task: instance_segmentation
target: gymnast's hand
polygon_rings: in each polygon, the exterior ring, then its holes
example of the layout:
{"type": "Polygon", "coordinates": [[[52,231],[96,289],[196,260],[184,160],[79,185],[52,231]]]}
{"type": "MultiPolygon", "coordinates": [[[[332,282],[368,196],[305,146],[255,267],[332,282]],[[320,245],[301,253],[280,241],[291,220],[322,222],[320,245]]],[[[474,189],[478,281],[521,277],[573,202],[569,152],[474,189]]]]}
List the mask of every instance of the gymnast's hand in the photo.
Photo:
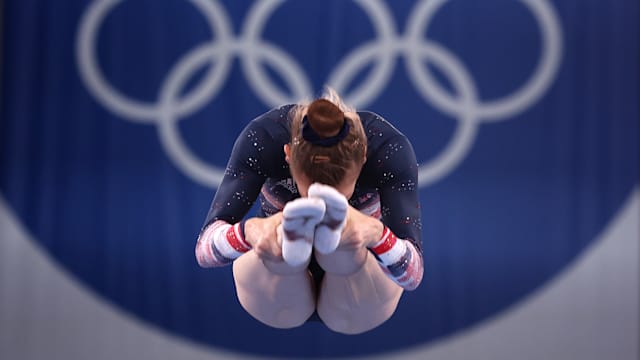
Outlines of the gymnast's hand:
{"type": "Polygon", "coordinates": [[[370,248],[379,241],[382,236],[384,229],[383,223],[379,220],[371,216],[365,214],[350,206],[347,210],[346,223],[342,235],[342,239],[338,249],[349,250],[356,250],[364,248],[370,248]]]}
{"type": "Polygon", "coordinates": [[[325,200],[326,206],[326,212],[323,220],[316,228],[314,243],[316,250],[316,258],[321,267],[326,271],[332,273],[346,275],[356,272],[364,265],[369,253],[367,248],[379,241],[383,231],[383,224],[378,220],[362,213],[349,205],[344,195],[328,185],[311,184],[308,194],[325,200]]]}
{"type": "Polygon", "coordinates": [[[313,197],[305,197],[296,199],[286,204],[283,211],[281,231],[283,257],[286,263],[294,267],[306,266],[309,263],[314,242],[314,235],[316,228],[325,215],[325,202],[321,199],[313,197]]]}
{"type": "Polygon", "coordinates": [[[282,262],[282,255],[281,244],[278,238],[277,228],[282,223],[282,213],[280,212],[266,218],[251,218],[246,221],[244,230],[245,236],[245,240],[251,245],[253,250],[260,259],[264,261],[277,262],[282,262]]]}
{"type": "Polygon", "coordinates": [[[382,235],[383,225],[379,220],[364,214],[349,205],[346,197],[334,188],[323,184],[314,183],[309,187],[308,196],[322,199],[326,205],[326,210],[324,218],[316,228],[314,243],[316,250],[322,254],[329,254],[337,249],[344,250],[357,250],[369,247],[376,243],[382,235]]]}
{"type": "Polygon", "coordinates": [[[324,203],[326,208],[324,216],[319,224],[316,226],[314,236],[314,246],[317,252],[324,254],[329,254],[335,251],[339,244],[346,221],[347,210],[349,206],[348,202],[345,196],[334,188],[330,186],[318,183],[314,183],[308,188],[308,197],[321,199],[324,203]]]}

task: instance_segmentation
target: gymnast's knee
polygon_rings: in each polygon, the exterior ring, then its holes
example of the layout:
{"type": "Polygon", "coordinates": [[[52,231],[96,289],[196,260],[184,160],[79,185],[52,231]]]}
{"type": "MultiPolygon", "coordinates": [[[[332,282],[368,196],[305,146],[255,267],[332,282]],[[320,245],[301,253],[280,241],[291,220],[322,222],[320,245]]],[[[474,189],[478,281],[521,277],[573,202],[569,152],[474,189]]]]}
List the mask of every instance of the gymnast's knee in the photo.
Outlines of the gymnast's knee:
{"type": "Polygon", "coordinates": [[[318,314],[320,318],[327,327],[333,331],[344,334],[351,335],[355,335],[364,333],[374,329],[381,325],[391,317],[395,311],[395,307],[392,309],[388,309],[387,313],[379,313],[372,316],[367,315],[363,316],[359,316],[355,315],[347,316],[343,314],[323,312],[319,311],[318,314]]]}
{"type": "Polygon", "coordinates": [[[283,329],[289,329],[298,327],[304,324],[309,319],[313,312],[313,309],[306,309],[302,307],[272,309],[265,311],[267,309],[257,309],[251,306],[247,306],[241,301],[243,307],[252,317],[266,325],[274,328],[283,329]]]}

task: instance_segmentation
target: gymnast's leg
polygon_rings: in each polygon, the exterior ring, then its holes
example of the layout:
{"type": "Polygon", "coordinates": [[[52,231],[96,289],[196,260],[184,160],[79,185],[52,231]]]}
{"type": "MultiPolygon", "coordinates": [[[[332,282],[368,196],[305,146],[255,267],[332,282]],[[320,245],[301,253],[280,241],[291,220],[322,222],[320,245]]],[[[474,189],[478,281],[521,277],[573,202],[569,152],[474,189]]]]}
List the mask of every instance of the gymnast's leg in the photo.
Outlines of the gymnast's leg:
{"type": "Polygon", "coordinates": [[[317,261],[326,271],[319,293],[317,308],[318,314],[325,324],[330,328],[335,331],[347,334],[356,334],[370,330],[382,324],[392,316],[397,306],[403,290],[384,274],[376,260],[365,248],[355,251],[339,249],[328,255],[316,254],[317,261]]]}
{"type": "Polygon", "coordinates": [[[318,263],[326,272],[320,287],[317,307],[318,315],[328,327],[335,331],[348,334],[355,334],[370,330],[380,325],[394,313],[403,290],[384,273],[374,256],[371,255],[367,247],[379,240],[384,232],[384,226],[379,220],[363,214],[348,205],[345,195],[333,188],[322,184],[312,184],[308,190],[309,196],[319,198],[325,201],[325,216],[315,230],[314,244],[316,249],[315,256],[318,263]]]}
{"type": "Polygon", "coordinates": [[[264,261],[259,258],[255,250],[251,250],[234,261],[233,272],[238,299],[245,310],[256,319],[270,326],[278,328],[292,328],[302,325],[311,315],[315,309],[315,292],[314,285],[306,264],[294,268],[283,262],[264,261]]]}
{"type": "Polygon", "coordinates": [[[315,286],[308,268],[311,254],[315,225],[322,220],[325,210],[325,204],[321,199],[301,198],[288,203],[281,214],[265,219],[249,219],[245,225],[245,232],[253,242],[253,249],[240,257],[234,263],[233,269],[238,297],[242,305],[252,316],[268,325],[279,328],[288,328],[302,325],[315,310],[315,286]]]}

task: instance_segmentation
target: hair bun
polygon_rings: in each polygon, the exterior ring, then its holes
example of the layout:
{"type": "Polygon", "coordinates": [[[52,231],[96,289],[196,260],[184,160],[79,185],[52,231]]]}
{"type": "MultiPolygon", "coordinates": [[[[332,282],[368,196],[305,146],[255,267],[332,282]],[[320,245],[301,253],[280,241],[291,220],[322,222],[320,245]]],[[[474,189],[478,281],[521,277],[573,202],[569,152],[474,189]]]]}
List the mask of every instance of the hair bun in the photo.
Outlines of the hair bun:
{"type": "Polygon", "coordinates": [[[329,138],[337,135],[343,127],[345,122],[345,116],[343,111],[337,106],[331,102],[325,99],[317,99],[308,106],[307,115],[309,125],[320,138],[329,138]]]}

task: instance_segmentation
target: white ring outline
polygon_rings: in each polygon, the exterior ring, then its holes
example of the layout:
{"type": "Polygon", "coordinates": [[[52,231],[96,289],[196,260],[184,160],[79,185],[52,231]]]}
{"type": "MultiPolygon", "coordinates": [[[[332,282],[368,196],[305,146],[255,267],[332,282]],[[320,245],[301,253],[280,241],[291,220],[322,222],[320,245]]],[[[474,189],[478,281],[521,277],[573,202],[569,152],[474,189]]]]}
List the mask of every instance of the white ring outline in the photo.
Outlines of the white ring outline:
{"type": "MultiPolygon", "coordinates": [[[[81,76],[92,95],[105,107],[120,117],[138,122],[151,123],[159,120],[161,106],[159,103],[151,104],[136,100],[131,100],[122,94],[106,81],[97,62],[97,33],[100,26],[110,11],[123,0],[99,0],[94,2],[83,16],[80,22],[77,41],[76,54],[81,76]]],[[[197,87],[185,96],[185,100],[178,106],[177,113],[181,118],[188,116],[202,106],[207,103],[211,89],[219,86],[214,82],[220,76],[215,69],[211,69],[197,87]]],[[[230,43],[231,28],[223,9],[214,2],[202,0],[189,0],[202,12],[210,25],[211,32],[218,35],[218,40],[224,43],[230,43]]],[[[219,66],[224,70],[229,68],[231,64],[231,57],[225,57],[219,66]]]]}
{"type": "Polygon", "coordinates": [[[429,41],[420,46],[412,45],[411,51],[420,52],[428,59],[441,68],[451,81],[453,87],[457,89],[463,103],[461,107],[462,112],[457,115],[458,124],[453,135],[443,150],[439,152],[437,156],[423,164],[419,165],[418,176],[418,183],[420,187],[432,184],[440,179],[462,161],[472,145],[478,130],[477,118],[473,112],[473,107],[477,102],[477,91],[464,67],[456,58],[440,45],[434,42],[429,41]]]}
{"type": "MultiPolygon", "coordinates": [[[[511,95],[484,103],[474,104],[474,111],[478,120],[483,121],[494,121],[503,120],[522,111],[540,98],[550,85],[554,78],[559,68],[562,51],[562,36],[558,18],[548,2],[536,0],[520,0],[532,13],[538,24],[542,37],[542,58],[528,81],[511,95]]],[[[431,76],[428,69],[421,66],[420,59],[410,53],[406,57],[408,69],[412,74],[411,78],[415,87],[423,96],[432,100],[435,107],[444,113],[453,117],[457,116],[460,106],[431,76]]],[[[447,0],[422,1],[413,12],[407,26],[407,40],[416,43],[427,30],[429,23],[438,10],[447,0]]]]}
{"type": "Polygon", "coordinates": [[[160,110],[159,115],[160,120],[157,127],[159,138],[163,147],[178,168],[198,182],[206,186],[218,186],[224,175],[224,171],[201,160],[191,152],[184,142],[177,127],[178,115],[178,107],[174,98],[180,95],[179,91],[194,72],[205,64],[219,52],[225,52],[220,50],[221,46],[212,43],[208,45],[199,47],[189,52],[188,57],[181,61],[171,70],[159,95],[160,110]]]}
{"type": "Polygon", "coordinates": [[[353,104],[357,108],[373,101],[384,89],[384,84],[391,78],[394,69],[397,52],[394,45],[397,39],[393,18],[388,15],[390,11],[382,2],[375,0],[353,0],[365,11],[372,21],[377,41],[370,41],[351,51],[334,69],[327,82],[340,94],[344,94],[346,103],[353,104]],[[359,70],[372,61],[374,61],[374,67],[362,84],[350,94],[346,94],[347,87],[359,70]]]}
{"type": "Polygon", "coordinates": [[[288,55],[275,47],[261,41],[260,35],[264,29],[267,19],[272,13],[284,0],[265,0],[256,3],[250,10],[245,21],[240,42],[244,51],[241,60],[242,68],[247,79],[252,79],[249,84],[263,102],[271,107],[277,107],[287,103],[294,103],[312,94],[312,87],[301,67],[288,55]],[[268,76],[259,65],[254,56],[261,51],[271,63],[284,74],[288,83],[292,85],[293,95],[289,96],[281,93],[277,86],[272,86],[268,76]],[[292,76],[288,71],[294,72],[292,76]]]}

